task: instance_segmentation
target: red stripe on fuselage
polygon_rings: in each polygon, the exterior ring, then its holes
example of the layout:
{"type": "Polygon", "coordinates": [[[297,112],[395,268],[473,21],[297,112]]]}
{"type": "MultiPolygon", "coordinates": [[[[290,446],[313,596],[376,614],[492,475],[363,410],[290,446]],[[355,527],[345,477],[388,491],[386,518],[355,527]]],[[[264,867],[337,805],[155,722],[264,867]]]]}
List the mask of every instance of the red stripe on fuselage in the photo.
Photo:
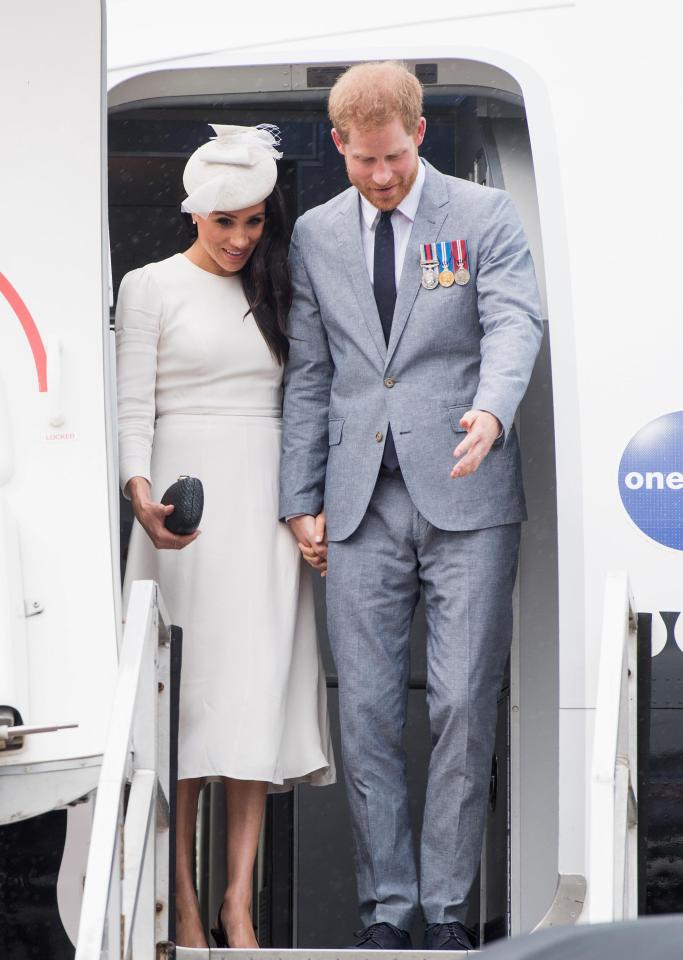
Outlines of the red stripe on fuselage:
{"type": "Polygon", "coordinates": [[[0,293],[5,297],[21,324],[30,346],[33,355],[37,373],[39,392],[47,392],[47,361],[45,348],[41,336],[33,319],[27,307],[18,293],[6,277],[0,272],[0,293]]]}

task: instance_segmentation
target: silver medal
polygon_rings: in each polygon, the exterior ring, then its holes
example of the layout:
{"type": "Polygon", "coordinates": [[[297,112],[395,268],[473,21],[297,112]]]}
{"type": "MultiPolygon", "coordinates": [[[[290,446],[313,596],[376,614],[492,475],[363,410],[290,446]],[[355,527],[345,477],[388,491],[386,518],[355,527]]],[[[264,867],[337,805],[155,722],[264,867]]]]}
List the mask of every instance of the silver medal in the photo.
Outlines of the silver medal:
{"type": "Polygon", "coordinates": [[[429,261],[425,262],[422,262],[422,274],[421,283],[423,287],[428,290],[432,290],[439,286],[439,268],[438,261],[429,261]]]}

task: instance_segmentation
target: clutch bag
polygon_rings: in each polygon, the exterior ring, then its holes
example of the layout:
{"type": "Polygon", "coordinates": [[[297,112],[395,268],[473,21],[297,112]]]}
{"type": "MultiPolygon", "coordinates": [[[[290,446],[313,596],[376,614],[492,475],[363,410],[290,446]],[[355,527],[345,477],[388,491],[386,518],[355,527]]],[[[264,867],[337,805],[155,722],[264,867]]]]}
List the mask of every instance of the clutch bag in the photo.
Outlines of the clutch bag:
{"type": "Polygon", "coordinates": [[[174,511],[166,517],[164,523],[166,528],[176,535],[188,535],[192,533],[198,528],[203,512],[204,500],[203,485],[198,478],[187,476],[180,476],[177,481],[169,486],[161,498],[161,503],[165,505],[174,505],[174,511]]]}

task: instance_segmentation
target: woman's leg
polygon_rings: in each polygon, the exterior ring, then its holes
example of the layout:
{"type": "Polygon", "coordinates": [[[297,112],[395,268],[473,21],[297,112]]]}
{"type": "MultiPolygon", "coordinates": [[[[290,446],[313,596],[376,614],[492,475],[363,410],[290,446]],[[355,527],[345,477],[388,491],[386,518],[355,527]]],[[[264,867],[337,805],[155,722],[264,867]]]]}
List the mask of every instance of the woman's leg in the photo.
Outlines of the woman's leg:
{"type": "Polygon", "coordinates": [[[266,800],[267,783],[259,781],[247,781],[225,778],[227,818],[227,874],[228,882],[220,915],[231,947],[246,948],[258,946],[254,933],[252,918],[252,896],[253,870],[266,800]]]}
{"type": "Polygon", "coordinates": [[[199,779],[184,779],[177,782],[176,821],[176,939],[177,945],[191,947],[207,947],[208,945],[201,922],[199,908],[193,875],[193,853],[195,841],[198,800],[203,781],[199,779]]]}

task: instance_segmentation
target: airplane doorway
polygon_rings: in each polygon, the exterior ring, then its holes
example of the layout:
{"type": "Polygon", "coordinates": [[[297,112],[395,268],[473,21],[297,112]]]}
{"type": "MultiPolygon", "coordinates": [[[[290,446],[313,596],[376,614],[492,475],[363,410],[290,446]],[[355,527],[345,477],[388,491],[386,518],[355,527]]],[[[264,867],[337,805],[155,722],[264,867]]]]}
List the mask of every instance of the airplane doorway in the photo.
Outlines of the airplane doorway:
{"type": "MultiPolygon", "coordinates": [[[[479,881],[472,895],[469,922],[480,926],[483,942],[533,927],[552,900],[557,872],[557,739],[558,659],[557,552],[552,387],[547,329],[542,350],[518,419],[530,519],[524,528],[516,595],[516,623],[510,667],[499,695],[499,721],[492,771],[487,829],[479,881]]],[[[278,123],[284,152],[279,175],[291,221],[348,186],[343,161],[330,141],[325,109],[326,93],[339,68],[333,67],[325,74],[307,72],[307,89],[264,93],[262,77],[245,93],[246,67],[221,73],[243,74],[236,94],[167,97],[164,101],[122,104],[111,110],[109,122],[110,231],[114,290],[126,271],[185,249],[191,243],[190,229],[179,213],[185,159],[207,136],[207,122],[246,124],[278,123]]],[[[337,677],[326,639],[323,581],[316,578],[316,603],[340,782],[323,790],[307,787],[270,798],[255,880],[255,919],[261,946],[321,948],[345,947],[358,924],[347,812],[343,790],[336,704],[337,677]]],[[[458,72],[438,64],[417,64],[416,70],[426,84],[427,137],[420,153],[440,171],[511,191],[529,236],[545,303],[538,216],[529,138],[520,94],[499,88],[497,79],[468,88],[457,85],[458,72]]],[[[410,798],[416,842],[429,757],[423,612],[420,604],[413,624],[408,719],[406,738],[410,798]]],[[[223,801],[219,786],[212,785],[203,793],[197,859],[200,900],[208,928],[224,885],[223,801]]],[[[130,520],[122,506],[122,549],[123,563],[130,520]]]]}

